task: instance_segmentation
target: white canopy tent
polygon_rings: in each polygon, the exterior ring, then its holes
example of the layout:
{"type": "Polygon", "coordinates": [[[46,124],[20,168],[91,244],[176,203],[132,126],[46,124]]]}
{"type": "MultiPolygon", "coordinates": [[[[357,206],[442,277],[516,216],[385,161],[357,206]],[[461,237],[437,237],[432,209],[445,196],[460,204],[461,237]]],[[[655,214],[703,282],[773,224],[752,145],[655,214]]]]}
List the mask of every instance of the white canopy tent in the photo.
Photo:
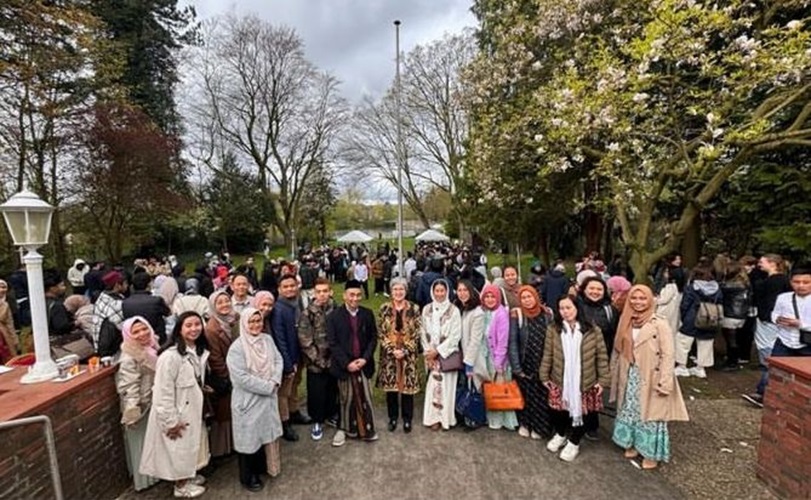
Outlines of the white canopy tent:
{"type": "Polygon", "coordinates": [[[434,229],[430,229],[425,231],[416,237],[416,241],[425,241],[429,242],[442,241],[449,241],[450,239],[448,236],[434,229]]]}
{"type": "Polygon", "coordinates": [[[353,230],[337,239],[338,242],[345,243],[364,243],[372,241],[374,238],[362,231],[358,230],[353,230]]]}

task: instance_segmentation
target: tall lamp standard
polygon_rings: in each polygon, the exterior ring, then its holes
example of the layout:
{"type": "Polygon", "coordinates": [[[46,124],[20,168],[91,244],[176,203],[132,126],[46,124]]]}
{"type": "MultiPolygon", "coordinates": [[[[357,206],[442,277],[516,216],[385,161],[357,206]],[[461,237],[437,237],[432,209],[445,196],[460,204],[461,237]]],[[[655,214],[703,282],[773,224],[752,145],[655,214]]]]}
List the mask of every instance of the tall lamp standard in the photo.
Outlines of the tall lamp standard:
{"type": "Polygon", "coordinates": [[[401,22],[398,20],[394,20],[395,30],[396,62],[395,101],[396,99],[396,155],[398,167],[398,259],[397,264],[398,276],[408,279],[411,277],[403,276],[404,272],[403,233],[403,195],[402,176],[404,157],[402,138],[401,107],[401,88],[400,65],[400,45],[399,30],[401,22]]]}
{"type": "Polygon", "coordinates": [[[58,367],[51,357],[44,292],[43,271],[43,256],[36,251],[40,247],[47,244],[54,208],[26,189],[24,189],[7,200],[0,208],[14,244],[23,248],[27,251],[23,258],[26,269],[28,283],[36,361],[32,368],[21,379],[21,383],[27,384],[48,381],[58,376],[58,367]]]}

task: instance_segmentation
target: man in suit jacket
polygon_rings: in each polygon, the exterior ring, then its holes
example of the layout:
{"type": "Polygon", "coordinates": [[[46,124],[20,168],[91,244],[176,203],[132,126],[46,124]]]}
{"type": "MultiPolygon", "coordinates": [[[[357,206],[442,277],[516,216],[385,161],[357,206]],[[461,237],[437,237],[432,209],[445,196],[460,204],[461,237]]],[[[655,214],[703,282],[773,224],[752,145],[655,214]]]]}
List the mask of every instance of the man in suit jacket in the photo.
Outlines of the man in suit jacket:
{"type": "Polygon", "coordinates": [[[374,356],[377,340],[377,330],[373,312],[369,309],[359,305],[363,295],[361,282],[350,279],[345,285],[344,306],[336,309],[327,316],[327,333],[331,354],[331,372],[338,380],[338,387],[340,395],[340,416],[338,428],[333,440],[333,446],[342,446],[347,436],[360,438],[367,441],[374,441],[379,439],[374,427],[374,418],[370,384],[370,380],[374,372],[374,356]]]}
{"type": "Polygon", "coordinates": [[[149,290],[152,282],[152,277],[146,272],[134,273],[132,280],[133,293],[122,301],[122,309],[124,320],[136,316],[143,316],[149,323],[159,338],[160,345],[163,345],[167,339],[165,317],[171,315],[171,310],[161,297],[153,295],[149,290]]]}

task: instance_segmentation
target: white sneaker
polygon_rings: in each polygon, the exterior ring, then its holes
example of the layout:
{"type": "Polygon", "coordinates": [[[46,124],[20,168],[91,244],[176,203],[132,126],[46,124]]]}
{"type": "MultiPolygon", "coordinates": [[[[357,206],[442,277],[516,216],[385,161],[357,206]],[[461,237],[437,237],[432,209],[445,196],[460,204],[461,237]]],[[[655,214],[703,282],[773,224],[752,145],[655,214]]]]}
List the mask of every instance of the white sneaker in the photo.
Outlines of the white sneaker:
{"type": "Polygon", "coordinates": [[[682,365],[678,365],[674,370],[674,374],[679,377],[687,377],[691,376],[691,372],[687,367],[682,365]]]}
{"type": "Polygon", "coordinates": [[[579,445],[575,445],[569,441],[561,452],[559,456],[560,459],[566,462],[572,462],[578,456],[579,452],[579,445]]]}
{"type": "Polygon", "coordinates": [[[337,447],[343,446],[346,442],[346,433],[342,430],[338,430],[335,434],[332,442],[332,446],[337,447]]]}
{"type": "Polygon", "coordinates": [[[189,478],[189,482],[195,485],[199,486],[203,486],[206,482],[206,478],[203,476],[199,474],[197,474],[194,478],[190,479],[189,478]]]}
{"type": "Polygon", "coordinates": [[[206,490],[206,488],[202,486],[198,485],[192,483],[192,479],[188,481],[186,481],[182,487],[174,486],[174,497],[179,498],[196,498],[204,494],[206,490]]]}
{"type": "Polygon", "coordinates": [[[541,440],[542,438],[542,436],[534,431],[533,430],[530,434],[531,439],[534,440],[541,440]]]}
{"type": "Polygon", "coordinates": [[[522,426],[520,426],[518,430],[519,437],[520,436],[526,438],[530,437],[530,432],[526,427],[522,426]]]}
{"type": "Polygon", "coordinates": [[[704,367],[698,366],[697,366],[690,369],[690,374],[695,377],[703,379],[708,377],[707,376],[704,367]]]}
{"type": "Polygon", "coordinates": [[[547,450],[553,453],[557,453],[563,445],[567,443],[567,437],[555,434],[551,440],[547,444],[547,450]]]}

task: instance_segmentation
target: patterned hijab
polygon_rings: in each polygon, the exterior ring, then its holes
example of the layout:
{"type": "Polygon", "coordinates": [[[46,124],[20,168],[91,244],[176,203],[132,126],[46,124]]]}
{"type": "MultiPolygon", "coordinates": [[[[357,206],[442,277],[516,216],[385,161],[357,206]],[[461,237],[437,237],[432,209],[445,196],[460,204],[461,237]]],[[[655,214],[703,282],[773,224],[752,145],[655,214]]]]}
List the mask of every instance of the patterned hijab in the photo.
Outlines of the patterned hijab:
{"type": "Polygon", "coordinates": [[[226,295],[229,299],[229,305],[230,303],[230,296],[223,290],[213,292],[209,298],[209,304],[211,317],[215,318],[226,331],[233,335],[232,328],[238,320],[238,315],[231,306],[231,310],[227,315],[222,315],[217,312],[216,306],[216,302],[219,296],[226,295]]]}
{"type": "Polygon", "coordinates": [[[261,313],[258,309],[251,307],[246,307],[240,316],[240,335],[238,341],[242,343],[243,350],[245,354],[247,368],[249,372],[258,376],[264,380],[269,380],[271,376],[273,367],[273,359],[269,348],[268,347],[267,336],[262,334],[252,335],[249,331],[249,321],[253,316],[257,315],[261,318],[261,313]]]}
{"type": "Polygon", "coordinates": [[[644,311],[638,312],[633,310],[630,299],[626,301],[619,323],[615,340],[614,349],[627,360],[632,363],[634,360],[633,351],[634,343],[632,330],[638,328],[650,321],[655,313],[655,298],[652,291],[647,285],[634,285],[629,291],[627,296],[629,297],[634,293],[639,291],[645,294],[648,307],[644,311]]]}

